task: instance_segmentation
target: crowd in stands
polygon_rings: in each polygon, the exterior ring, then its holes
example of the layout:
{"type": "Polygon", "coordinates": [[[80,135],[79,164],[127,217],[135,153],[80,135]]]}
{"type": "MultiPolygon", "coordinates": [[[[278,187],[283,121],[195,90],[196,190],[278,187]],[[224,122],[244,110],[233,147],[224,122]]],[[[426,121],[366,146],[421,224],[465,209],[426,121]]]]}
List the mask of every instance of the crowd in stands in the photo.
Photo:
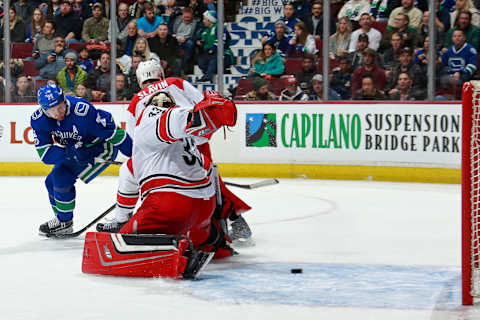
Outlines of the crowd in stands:
{"type": "MultiPolygon", "coordinates": [[[[12,43],[12,58],[9,64],[13,102],[35,102],[35,88],[48,81],[55,81],[69,94],[85,97],[95,102],[108,101],[128,101],[139,89],[135,74],[139,61],[153,59],[161,63],[167,76],[187,77],[197,64],[202,73],[198,82],[214,83],[217,70],[217,17],[215,0],[118,0],[115,33],[110,28],[110,0],[11,0],[9,11],[10,39],[12,43]],[[110,48],[116,45],[116,97],[110,97],[110,48]],[[20,43],[29,50],[28,54],[17,57],[14,50],[20,43]]],[[[261,46],[250,55],[250,71],[231,92],[235,99],[295,101],[324,100],[323,87],[325,80],[329,83],[328,100],[424,100],[427,96],[427,72],[429,61],[428,13],[429,0],[332,0],[330,9],[328,51],[330,67],[328,80],[323,78],[322,70],[323,22],[323,0],[295,0],[283,4],[283,16],[272,24],[270,32],[261,39],[261,46]]],[[[480,44],[480,0],[435,0],[435,99],[459,99],[463,82],[473,79],[480,79],[478,51],[480,44]]],[[[225,72],[237,62],[230,45],[231,36],[225,27],[223,38],[225,72]]],[[[225,0],[227,18],[234,15],[241,1],[225,0]]],[[[2,60],[0,66],[0,94],[4,95],[6,63],[2,60]]],[[[0,26],[3,32],[4,24],[3,18],[0,26]]]]}

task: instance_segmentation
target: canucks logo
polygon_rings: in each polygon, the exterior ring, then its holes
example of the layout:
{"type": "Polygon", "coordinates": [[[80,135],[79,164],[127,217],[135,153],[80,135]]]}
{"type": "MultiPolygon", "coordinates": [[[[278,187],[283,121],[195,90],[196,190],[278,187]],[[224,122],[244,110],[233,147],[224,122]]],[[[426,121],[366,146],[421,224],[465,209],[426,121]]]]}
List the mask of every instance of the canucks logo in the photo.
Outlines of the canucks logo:
{"type": "Polygon", "coordinates": [[[270,113],[266,114],[260,113],[252,113],[246,115],[246,146],[255,147],[277,147],[276,138],[276,114],[270,113]]]}

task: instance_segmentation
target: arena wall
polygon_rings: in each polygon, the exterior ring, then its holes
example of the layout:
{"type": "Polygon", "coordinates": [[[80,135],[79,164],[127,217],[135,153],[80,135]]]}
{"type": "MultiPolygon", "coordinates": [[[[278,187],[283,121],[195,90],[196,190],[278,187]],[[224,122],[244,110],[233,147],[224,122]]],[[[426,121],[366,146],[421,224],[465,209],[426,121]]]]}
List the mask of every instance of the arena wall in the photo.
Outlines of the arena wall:
{"type": "MultiPolygon", "coordinates": [[[[233,177],[258,177],[340,179],[364,179],[392,181],[460,183],[461,133],[461,107],[459,103],[357,103],[349,101],[325,103],[255,103],[241,102],[237,104],[239,113],[236,126],[216,133],[211,143],[214,160],[219,163],[222,175],[233,177]]],[[[29,117],[37,105],[0,105],[0,175],[46,175],[51,168],[40,163],[34,147],[33,133],[29,125],[29,117]]],[[[96,106],[111,112],[116,122],[125,127],[126,103],[96,104],[96,106]]],[[[118,167],[110,166],[106,173],[112,175],[118,174],[118,167]]]]}

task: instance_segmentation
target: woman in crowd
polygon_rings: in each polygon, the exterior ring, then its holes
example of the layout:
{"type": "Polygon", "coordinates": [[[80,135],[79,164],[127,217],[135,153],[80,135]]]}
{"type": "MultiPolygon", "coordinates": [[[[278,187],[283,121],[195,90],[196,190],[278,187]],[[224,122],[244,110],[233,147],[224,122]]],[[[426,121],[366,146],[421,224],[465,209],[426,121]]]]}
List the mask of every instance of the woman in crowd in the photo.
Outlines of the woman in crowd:
{"type": "Polygon", "coordinates": [[[160,65],[160,60],[159,56],[155,53],[151,51],[148,43],[146,39],[142,37],[138,37],[134,45],[133,49],[133,53],[137,55],[141,55],[143,56],[145,60],[154,60],[158,62],[160,65]]]}
{"type": "Polygon", "coordinates": [[[47,5],[45,6],[43,6],[44,16],[45,16],[47,20],[53,20],[54,16],[60,14],[60,1],[58,0],[49,0],[47,5]]]}
{"type": "Polygon", "coordinates": [[[348,51],[350,43],[352,30],[352,24],[347,17],[340,18],[338,23],[336,32],[329,38],[329,56],[332,60],[338,57],[344,56],[344,55],[348,54],[348,51]]]}
{"type": "Polygon", "coordinates": [[[38,8],[36,8],[33,12],[30,24],[27,26],[26,33],[26,38],[25,42],[34,42],[39,34],[40,34],[44,24],[45,24],[45,17],[42,10],[38,8]]]}
{"type": "Polygon", "coordinates": [[[470,11],[472,15],[471,24],[472,24],[477,27],[480,27],[480,13],[479,11],[472,2],[472,0],[456,0],[455,9],[454,11],[450,13],[450,20],[451,26],[455,26],[456,24],[455,22],[459,15],[462,10],[466,10],[470,11]]]}
{"type": "Polygon", "coordinates": [[[305,23],[300,21],[295,24],[294,29],[294,35],[289,42],[289,46],[288,55],[308,54],[312,55],[318,53],[318,48],[317,50],[315,39],[309,32],[307,27],[305,23]]]}
{"type": "Polygon", "coordinates": [[[253,58],[251,62],[253,68],[250,70],[249,77],[256,77],[260,76],[265,78],[269,78],[282,75],[284,71],[284,64],[282,59],[279,53],[277,52],[274,44],[267,42],[263,45],[261,52],[260,50],[253,58]]]}
{"type": "MultiPolygon", "coordinates": [[[[25,36],[26,26],[25,24],[19,16],[17,16],[16,10],[12,5],[9,10],[9,14],[10,34],[10,41],[13,42],[17,43],[21,43],[25,42],[25,36]]],[[[2,19],[1,24],[1,30],[5,29],[4,28],[4,19],[2,19]]]]}

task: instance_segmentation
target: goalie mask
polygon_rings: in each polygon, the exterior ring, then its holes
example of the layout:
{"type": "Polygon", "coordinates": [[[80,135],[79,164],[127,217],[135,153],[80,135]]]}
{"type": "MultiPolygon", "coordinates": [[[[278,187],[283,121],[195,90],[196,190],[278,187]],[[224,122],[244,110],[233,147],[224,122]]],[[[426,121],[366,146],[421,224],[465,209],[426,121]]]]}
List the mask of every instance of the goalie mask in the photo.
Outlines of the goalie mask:
{"type": "Polygon", "coordinates": [[[153,60],[148,60],[140,62],[137,68],[136,73],[137,81],[141,88],[146,81],[151,80],[156,81],[164,79],[164,72],[162,66],[157,62],[153,60]]]}
{"type": "Polygon", "coordinates": [[[147,104],[147,106],[153,105],[162,108],[168,108],[176,106],[176,105],[175,101],[173,97],[169,92],[165,91],[158,91],[150,98],[147,104]]]}

